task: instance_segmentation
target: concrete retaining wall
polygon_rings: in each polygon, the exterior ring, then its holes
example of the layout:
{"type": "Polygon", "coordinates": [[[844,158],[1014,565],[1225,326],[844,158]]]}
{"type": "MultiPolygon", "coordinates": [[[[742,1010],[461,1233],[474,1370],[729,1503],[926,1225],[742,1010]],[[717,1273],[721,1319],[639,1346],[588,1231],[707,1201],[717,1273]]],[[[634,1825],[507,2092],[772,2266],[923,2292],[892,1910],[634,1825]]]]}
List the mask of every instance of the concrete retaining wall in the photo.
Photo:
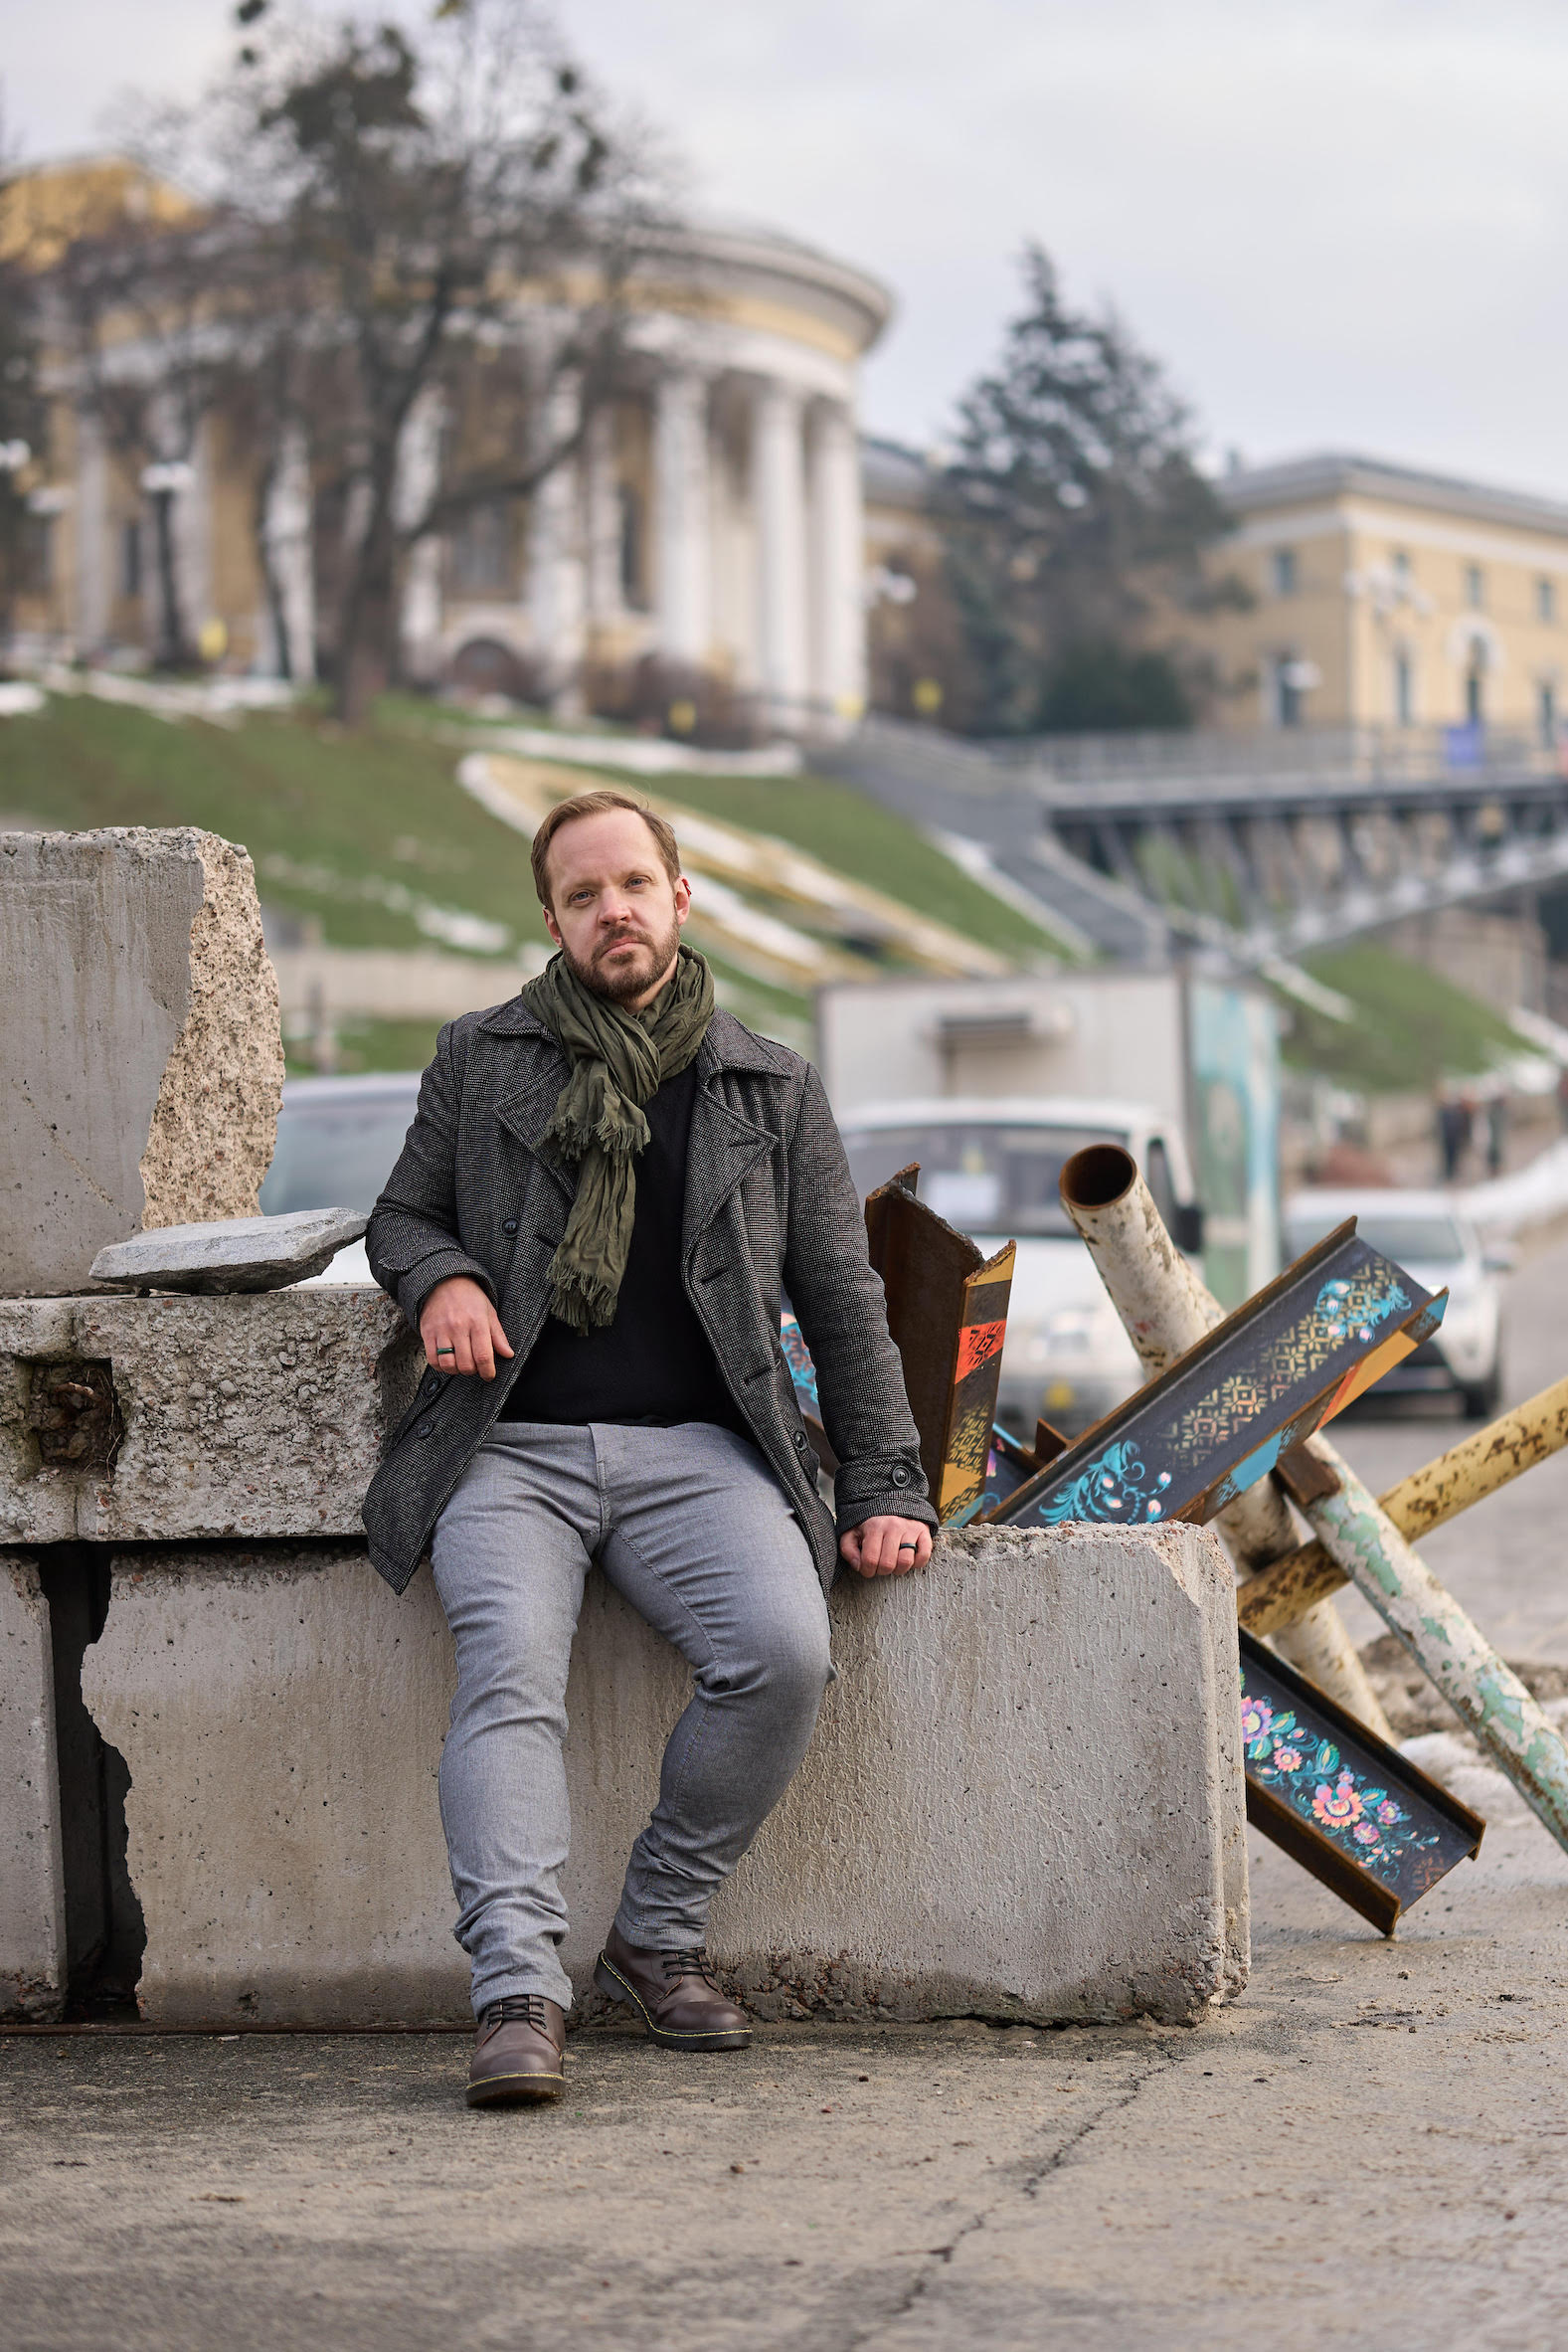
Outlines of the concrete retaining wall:
{"type": "MultiPolygon", "coordinates": [[[[841,1580],[831,1600],[838,1674],[804,1767],[715,1909],[712,1944],[760,2015],[920,2018],[954,2012],[1051,2019],[1188,2018],[1246,1981],[1248,1941],[1233,1584],[1221,1550],[1208,1533],[1176,1527],[1155,1535],[1073,1527],[1048,1536],[982,1529],[944,1539],[927,1574],[901,1581],[841,1580]]],[[[149,1930],[140,2001],[154,2022],[433,2020],[466,2015],[465,1966],[455,1947],[435,1781],[451,1683],[450,1648],[428,1573],[397,1602],[354,1548],[124,1554],[116,1562],[107,1626],[86,1661],[83,1692],[104,1736],[129,1763],[129,1870],[149,1930]]],[[[590,1579],[569,1691],[573,1931],[563,1954],[581,1993],[615,1903],[626,1852],[654,1797],[661,1746],[687,1691],[683,1665],[597,1576],[590,1579]]]]}
{"type": "Polygon", "coordinates": [[[0,2018],[51,2020],[62,2014],[65,1990],[65,1903],[56,1763],[52,1650],[49,1617],[36,1562],[25,1554],[0,1554],[0,2018]]]}

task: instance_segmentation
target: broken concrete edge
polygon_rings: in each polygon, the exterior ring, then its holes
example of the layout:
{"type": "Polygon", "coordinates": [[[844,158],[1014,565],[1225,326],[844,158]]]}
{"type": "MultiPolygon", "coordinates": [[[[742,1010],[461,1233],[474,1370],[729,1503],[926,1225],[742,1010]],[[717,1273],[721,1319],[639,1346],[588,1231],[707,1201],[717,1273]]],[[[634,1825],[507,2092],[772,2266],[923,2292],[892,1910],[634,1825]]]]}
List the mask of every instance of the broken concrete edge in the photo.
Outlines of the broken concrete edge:
{"type": "Polygon", "coordinates": [[[0,1554],[0,2022],[56,2022],[63,2016],[66,1998],[65,1893],[55,1729],[53,1659],[49,1611],[34,1555],[5,1551],[0,1554]]]}
{"type": "Polygon", "coordinates": [[[207,830],[178,828],[202,866],[205,890],[189,931],[190,996],[184,1022],[166,1061],[139,1169],[145,1194],[144,1229],[256,1214],[260,1188],[272,1159],[284,1070],[277,983],[264,942],[254,865],[247,850],[207,830]]]}
{"type": "Polygon", "coordinates": [[[283,1065],[275,984],[262,942],[254,875],[246,852],[199,829],[130,827],[84,832],[7,832],[0,836],[0,964],[8,983],[7,1020],[0,1035],[0,1087],[8,1112],[0,1137],[0,1194],[9,1206],[0,1238],[0,1292],[54,1296],[83,1289],[95,1251],[138,1227],[257,1212],[259,1185],[272,1155],[283,1065]]]}
{"type": "Polygon", "coordinates": [[[289,1287],[325,1270],[343,1247],[364,1236],[369,1216],[342,1206],[271,1216],[246,1216],[160,1227],[103,1247],[91,1261],[90,1281],[101,1288],[118,1291],[155,1290],[208,1295],[247,1295],[289,1287]]]}
{"type": "MultiPolygon", "coordinates": [[[[1189,2022],[1241,1991],[1247,1975],[1244,1815],[1230,1572],[1212,1536],[1177,1527],[1158,1533],[970,1531],[940,1545],[932,1570],[897,1586],[842,1580],[831,1601],[840,1674],[801,1771],[715,1907],[710,1945],[733,1987],[761,2019],[910,2020],[966,2014],[1001,2022],[1189,2022]],[[1149,1804],[1149,1755],[1160,1758],[1158,1803],[1149,1804]]],[[[468,2004],[434,1784],[451,1690],[450,1642],[428,1573],[396,1601],[373,1574],[361,1545],[151,1548],[117,1557],[107,1626],[84,1664],[83,1693],[103,1736],[127,1761],[130,1874],[149,1934],[138,1998],[148,2022],[172,2025],[463,2022],[468,2004]]],[[[563,1953],[590,2021],[592,1968],[629,1848],[655,1792],[663,1741],[689,1691],[685,1668],[598,1576],[586,1595],[567,1708],[574,1839],[564,1885],[572,1921],[563,1953]]]]}

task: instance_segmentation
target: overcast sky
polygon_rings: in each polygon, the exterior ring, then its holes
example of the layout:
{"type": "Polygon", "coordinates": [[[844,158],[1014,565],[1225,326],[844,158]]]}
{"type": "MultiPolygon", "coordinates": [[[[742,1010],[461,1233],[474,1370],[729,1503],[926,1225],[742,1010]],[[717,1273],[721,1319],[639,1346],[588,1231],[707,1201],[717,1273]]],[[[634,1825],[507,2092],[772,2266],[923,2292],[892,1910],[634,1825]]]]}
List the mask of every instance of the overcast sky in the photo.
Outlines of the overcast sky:
{"type": "MultiPolygon", "coordinates": [[[[1563,0],[563,0],[556,17],[605,86],[664,127],[691,164],[697,195],[712,210],[770,221],[872,270],[895,289],[900,314],[867,369],[866,424],[923,445],[942,435],[958,389],[993,353],[1016,290],[1015,255],[1026,237],[1045,243],[1077,296],[1112,300],[1197,408],[1214,451],[1238,447],[1250,461],[1332,445],[1568,495],[1568,7],[1563,0]]],[[[33,156],[91,145],[122,87],[194,90],[226,47],[227,0],[0,0],[0,57],[10,133],[33,156]]]]}

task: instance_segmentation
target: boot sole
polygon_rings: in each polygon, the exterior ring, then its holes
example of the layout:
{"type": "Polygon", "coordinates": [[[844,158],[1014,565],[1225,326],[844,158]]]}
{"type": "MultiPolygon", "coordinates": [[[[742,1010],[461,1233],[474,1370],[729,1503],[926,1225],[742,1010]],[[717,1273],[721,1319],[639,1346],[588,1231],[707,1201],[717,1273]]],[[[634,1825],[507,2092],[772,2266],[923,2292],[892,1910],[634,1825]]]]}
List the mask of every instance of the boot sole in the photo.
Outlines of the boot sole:
{"type": "Polygon", "coordinates": [[[664,2028],[655,2023],[636,1992],[603,1953],[596,1966],[595,1981],[597,1988],[614,2003],[631,2007],[640,2020],[649,2039],[661,2047],[688,2052],[723,2052],[749,2049],[753,2043],[750,2027],[712,2031],[676,2031],[664,2028]]]}
{"type": "Polygon", "coordinates": [[[520,2103],[543,2103],[559,2099],[564,2089],[564,2077],[539,2074],[520,2074],[512,2076],[499,2076],[468,2083],[465,2102],[471,2107],[520,2103]]]}

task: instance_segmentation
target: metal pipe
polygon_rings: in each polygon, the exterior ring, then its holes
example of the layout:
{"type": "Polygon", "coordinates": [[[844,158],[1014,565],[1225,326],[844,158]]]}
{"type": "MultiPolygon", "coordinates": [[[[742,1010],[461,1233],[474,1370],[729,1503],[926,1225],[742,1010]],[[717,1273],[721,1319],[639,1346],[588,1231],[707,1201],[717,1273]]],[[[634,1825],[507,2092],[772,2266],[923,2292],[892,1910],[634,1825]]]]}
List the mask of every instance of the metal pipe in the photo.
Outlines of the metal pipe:
{"type": "Polygon", "coordinates": [[[1338,1473],[1338,1491],[1312,1500],[1307,1513],[1323,1543],[1561,1845],[1568,1849],[1568,1750],[1536,1702],[1427,1567],[1386,1513],[1326,1440],[1313,1436],[1307,1450],[1338,1473]]]}
{"type": "MultiPolygon", "coordinates": [[[[1075,1154],[1062,1171],[1060,1190],[1065,1210],[1093,1255],[1098,1272],[1149,1376],[1160,1372],[1224,1319],[1224,1311],[1174,1244],[1132,1157],[1119,1146],[1100,1144],[1075,1154]]],[[[1393,1741],[1391,1728],[1335,1607],[1321,1601],[1297,1617],[1279,1648],[1292,1664],[1385,1740],[1393,1741]]],[[[1299,1538],[1288,1503],[1272,1480],[1259,1480],[1225,1509],[1215,1523],[1243,1578],[1299,1548],[1299,1538]]]]}
{"type": "MultiPolygon", "coordinates": [[[[1412,1539],[1445,1523],[1568,1445],[1568,1381],[1565,1377],[1469,1437],[1380,1496],[1380,1507],[1404,1537],[1412,1539]]],[[[1238,1620],[1258,1637],[1280,1634],[1351,1579],[1319,1540],[1312,1540],[1267,1566],[1238,1592],[1238,1620]]]]}

